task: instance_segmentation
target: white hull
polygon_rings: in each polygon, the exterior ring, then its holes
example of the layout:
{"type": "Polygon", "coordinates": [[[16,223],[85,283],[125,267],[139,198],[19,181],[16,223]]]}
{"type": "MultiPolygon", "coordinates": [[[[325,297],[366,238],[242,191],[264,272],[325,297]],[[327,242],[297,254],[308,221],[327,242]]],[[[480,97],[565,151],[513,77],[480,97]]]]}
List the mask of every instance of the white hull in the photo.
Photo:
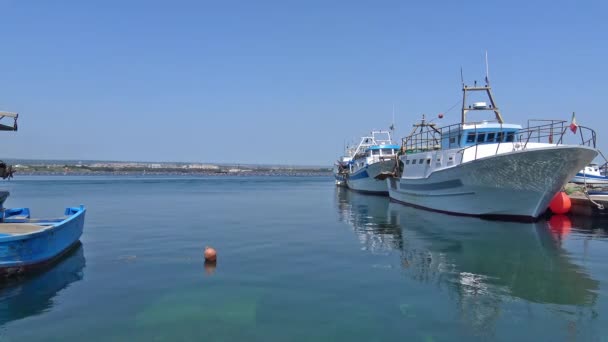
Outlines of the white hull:
{"type": "Polygon", "coordinates": [[[387,182],[391,199],[405,204],[448,213],[478,216],[500,217],[537,218],[545,211],[554,195],[580,170],[597,156],[597,151],[591,148],[576,146],[556,146],[522,150],[494,155],[477,159],[434,171],[424,177],[406,178],[408,168],[401,179],[389,178],[387,182]]]}
{"type": "Polygon", "coordinates": [[[396,161],[392,159],[374,163],[363,168],[351,174],[347,178],[347,187],[353,190],[357,191],[380,194],[388,194],[388,187],[386,181],[375,179],[376,176],[383,172],[392,172],[396,161]]]}

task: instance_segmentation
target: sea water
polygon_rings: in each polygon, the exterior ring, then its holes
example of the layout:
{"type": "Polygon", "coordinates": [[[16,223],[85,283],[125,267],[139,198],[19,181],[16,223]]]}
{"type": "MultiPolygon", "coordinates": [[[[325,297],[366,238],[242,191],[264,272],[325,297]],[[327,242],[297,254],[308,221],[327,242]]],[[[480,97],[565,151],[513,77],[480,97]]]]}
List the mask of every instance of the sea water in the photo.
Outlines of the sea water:
{"type": "Polygon", "coordinates": [[[334,187],[331,177],[114,177],[20,177],[2,184],[12,192],[6,207],[30,207],[34,216],[59,216],[65,207],[83,204],[88,208],[81,246],[44,272],[5,282],[0,287],[0,341],[403,341],[526,340],[535,341],[606,340],[608,333],[607,287],[608,283],[608,220],[576,218],[521,224],[452,216],[415,209],[390,202],[387,197],[369,196],[334,187]],[[203,250],[212,245],[218,252],[217,264],[204,263],[203,250]]]}

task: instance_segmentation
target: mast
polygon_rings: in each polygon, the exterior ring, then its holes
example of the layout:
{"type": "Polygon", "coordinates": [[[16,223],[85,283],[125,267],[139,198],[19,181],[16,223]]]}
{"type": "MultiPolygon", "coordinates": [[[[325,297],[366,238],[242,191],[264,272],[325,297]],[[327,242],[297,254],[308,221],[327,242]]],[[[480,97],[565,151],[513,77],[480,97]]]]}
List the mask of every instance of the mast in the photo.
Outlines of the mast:
{"type": "Polygon", "coordinates": [[[390,128],[390,129],[393,133],[394,135],[395,125],[395,106],[393,103],[392,114],[392,122],[390,128]]]}
{"type": "Polygon", "coordinates": [[[502,124],[504,121],[500,111],[494,99],[492,91],[489,80],[489,72],[487,56],[487,50],[486,53],[485,58],[486,64],[485,86],[477,86],[477,82],[476,80],[473,87],[468,86],[464,84],[461,67],[461,77],[462,83],[463,99],[461,117],[461,122],[462,124],[466,123],[466,116],[469,111],[486,111],[491,110],[495,113],[495,117],[498,122],[502,124]],[[466,102],[467,96],[467,92],[476,92],[474,91],[486,92],[491,105],[478,106],[474,105],[473,106],[469,105],[468,108],[466,102]]]}

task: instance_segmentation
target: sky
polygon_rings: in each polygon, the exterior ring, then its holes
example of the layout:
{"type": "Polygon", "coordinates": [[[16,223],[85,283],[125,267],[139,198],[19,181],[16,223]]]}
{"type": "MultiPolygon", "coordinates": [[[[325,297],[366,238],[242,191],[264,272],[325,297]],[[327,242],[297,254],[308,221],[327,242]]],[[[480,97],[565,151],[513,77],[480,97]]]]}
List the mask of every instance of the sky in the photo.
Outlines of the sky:
{"type": "Polygon", "coordinates": [[[579,124],[596,129],[600,148],[608,153],[608,122],[603,101],[608,95],[608,26],[606,1],[304,1],[178,1],[94,1],[0,0],[0,110],[19,112],[19,132],[2,132],[2,158],[161,161],[306,165],[332,165],[348,143],[374,129],[388,129],[395,109],[396,139],[403,138],[423,113],[435,119],[440,112],[446,115],[437,124],[458,123],[461,94],[460,68],[467,84],[485,77],[484,54],[488,51],[490,76],[495,97],[506,122],[524,124],[534,118],[570,120],[573,111],[579,124]]]}

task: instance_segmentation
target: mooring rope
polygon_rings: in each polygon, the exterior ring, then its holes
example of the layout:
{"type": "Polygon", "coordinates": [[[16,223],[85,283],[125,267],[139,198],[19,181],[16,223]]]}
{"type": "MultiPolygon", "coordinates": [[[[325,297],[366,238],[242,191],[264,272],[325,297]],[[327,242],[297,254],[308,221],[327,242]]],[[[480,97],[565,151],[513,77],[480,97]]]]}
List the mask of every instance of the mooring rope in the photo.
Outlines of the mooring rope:
{"type": "Polygon", "coordinates": [[[588,193],[588,190],[586,180],[586,172],[583,172],[584,185],[583,192],[587,199],[592,203],[599,209],[597,210],[603,210],[606,208],[600,203],[598,203],[593,200],[588,193]]]}

